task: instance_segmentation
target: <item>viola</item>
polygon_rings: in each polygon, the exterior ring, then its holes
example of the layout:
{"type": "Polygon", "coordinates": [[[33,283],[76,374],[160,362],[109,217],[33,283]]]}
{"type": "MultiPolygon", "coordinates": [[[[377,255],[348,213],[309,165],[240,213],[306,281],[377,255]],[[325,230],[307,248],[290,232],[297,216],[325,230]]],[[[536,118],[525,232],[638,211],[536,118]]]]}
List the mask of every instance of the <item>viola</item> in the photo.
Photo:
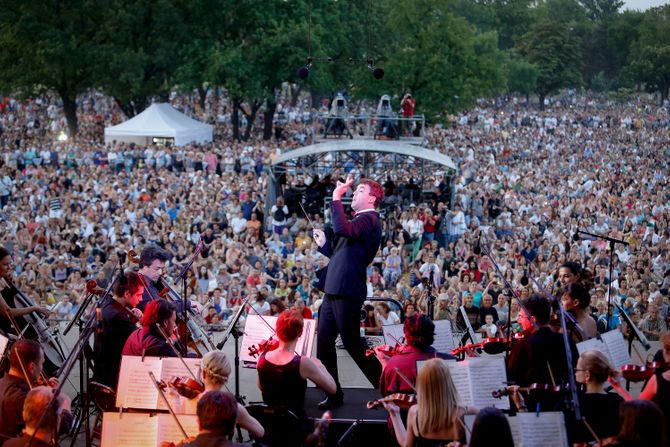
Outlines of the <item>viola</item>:
{"type": "Polygon", "coordinates": [[[279,347],[279,341],[271,337],[269,339],[262,341],[257,345],[253,345],[248,348],[249,355],[255,358],[264,353],[275,350],[279,347]]]}
{"type": "Polygon", "coordinates": [[[400,408],[406,410],[417,403],[416,395],[411,394],[395,393],[382,398],[372,401],[366,402],[367,409],[374,409],[383,406],[383,402],[392,402],[400,408]]]}
{"type": "Polygon", "coordinates": [[[169,382],[170,386],[174,388],[180,395],[189,399],[192,399],[203,393],[205,389],[203,384],[193,378],[189,377],[175,377],[169,382]]]}
{"type": "Polygon", "coordinates": [[[632,382],[639,382],[648,380],[653,376],[657,369],[663,369],[665,366],[664,362],[650,362],[643,366],[632,364],[623,365],[621,368],[622,377],[626,380],[632,382]]]}

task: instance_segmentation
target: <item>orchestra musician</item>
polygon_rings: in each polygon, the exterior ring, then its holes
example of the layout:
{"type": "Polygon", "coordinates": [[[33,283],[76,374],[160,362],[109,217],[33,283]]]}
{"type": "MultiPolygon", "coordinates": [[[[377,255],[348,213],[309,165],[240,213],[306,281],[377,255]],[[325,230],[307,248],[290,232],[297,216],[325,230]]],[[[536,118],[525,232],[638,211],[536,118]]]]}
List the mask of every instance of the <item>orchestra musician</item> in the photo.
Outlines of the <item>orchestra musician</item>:
{"type": "Polygon", "coordinates": [[[413,394],[414,390],[410,387],[415,383],[417,375],[417,361],[424,361],[432,358],[455,359],[451,354],[439,353],[432,347],[435,335],[435,324],[425,315],[416,314],[405,319],[403,328],[406,345],[396,351],[392,357],[388,358],[377,350],[377,355],[383,365],[382,373],[379,384],[380,393],[384,396],[397,393],[413,394]],[[396,368],[411,384],[406,383],[397,373],[396,368]]]}
{"type": "Polygon", "coordinates": [[[64,415],[70,413],[61,405],[67,398],[61,394],[59,398],[59,408],[54,412],[54,408],[49,406],[53,396],[53,391],[50,387],[44,386],[38,386],[30,390],[27,394],[20,413],[25,423],[25,427],[18,437],[9,440],[3,444],[3,447],[51,447],[58,444],[54,442],[54,431],[57,426],[63,426],[64,415]]]}
{"type": "MultiPolygon", "coordinates": [[[[619,431],[619,406],[624,400],[619,394],[605,392],[609,377],[616,381],[619,373],[613,367],[605,354],[596,350],[589,350],[582,353],[577,361],[575,376],[577,382],[586,385],[585,393],[579,396],[580,408],[582,417],[591,427],[600,440],[616,436],[619,431]]],[[[575,434],[570,438],[575,442],[588,442],[593,441],[593,437],[584,424],[578,423],[575,434]]]]}
{"type": "Polygon", "coordinates": [[[102,331],[95,336],[94,345],[94,354],[95,374],[93,380],[115,389],[117,385],[123,348],[128,338],[137,328],[137,324],[142,316],[142,312],[137,307],[144,293],[144,287],[138,273],[130,272],[120,276],[115,286],[112,299],[105,301],[101,308],[102,331]]]}
{"type": "MultiPolygon", "coordinates": [[[[565,348],[562,334],[553,331],[549,326],[551,315],[551,305],[547,298],[534,294],[522,302],[530,316],[523,309],[518,316],[518,322],[521,326],[525,336],[514,345],[508,358],[508,380],[524,388],[535,383],[555,386],[561,383],[567,376],[567,364],[565,348]]],[[[546,399],[542,404],[543,409],[552,409],[554,402],[550,399],[546,399]]],[[[572,359],[576,360],[578,356],[574,343],[570,343],[573,354],[572,359]]],[[[538,401],[534,398],[529,402],[534,406],[538,401]]]]}
{"type": "Polygon", "coordinates": [[[407,418],[407,429],[401,419],[399,406],[392,402],[383,402],[384,406],[390,414],[398,444],[403,447],[426,446],[437,446],[446,445],[454,441],[465,443],[465,433],[463,419],[464,414],[477,412],[475,408],[465,408],[458,405],[458,394],[447,365],[442,359],[432,359],[425,362],[418,374],[416,386],[417,394],[417,404],[410,407],[407,418]]]}
{"type": "MultiPolygon", "coordinates": [[[[21,339],[11,347],[9,357],[10,371],[0,379],[0,447],[4,441],[19,435],[24,427],[24,403],[29,390],[35,386],[42,375],[42,370],[44,363],[44,353],[40,345],[35,341],[27,339],[21,339]]],[[[59,402],[59,408],[62,413],[61,433],[68,432],[73,419],[70,410],[70,400],[64,395],[59,402]]],[[[58,386],[58,379],[50,378],[46,384],[53,388],[58,386]]],[[[49,395],[54,395],[50,390],[49,395]]]]}
{"type": "MultiPolygon", "coordinates": [[[[159,297],[162,288],[158,283],[164,272],[165,265],[171,258],[171,253],[155,245],[148,245],[142,251],[139,260],[139,273],[146,286],[141,301],[137,307],[144,313],[146,305],[151,301],[159,297]]],[[[181,312],[181,308],[176,310],[181,312]]]]}
{"type": "Polygon", "coordinates": [[[590,304],[591,298],[588,290],[585,286],[578,282],[572,282],[565,285],[561,290],[561,302],[564,311],[569,312],[574,316],[576,321],[582,329],[577,331],[576,327],[568,327],[569,333],[574,342],[577,343],[597,336],[597,326],[596,322],[590,313],[590,304]]]}
{"type": "Polygon", "coordinates": [[[200,431],[195,439],[185,444],[180,444],[180,447],[239,447],[246,446],[251,447],[252,444],[246,443],[241,444],[230,441],[233,433],[238,415],[238,410],[239,406],[234,396],[228,392],[218,391],[209,391],[204,393],[198,402],[197,407],[197,414],[200,431]]]}
{"type": "Polygon", "coordinates": [[[156,300],[147,304],[143,315],[140,321],[141,327],[135,330],[127,339],[121,355],[164,357],[176,357],[177,355],[171,345],[166,339],[163,334],[171,339],[177,350],[180,350],[180,343],[176,338],[176,315],[175,306],[170,302],[163,300],[156,300]]]}
{"type": "Polygon", "coordinates": [[[48,316],[51,312],[45,307],[37,306],[21,307],[17,307],[15,303],[15,297],[18,292],[13,285],[13,274],[12,257],[9,251],[5,247],[0,247],[0,332],[7,333],[15,333],[16,331],[12,323],[11,318],[20,317],[35,312],[48,316]]]}
{"type": "Polygon", "coordinates": [[[590,290],[594,287],[593,276],[590,271],[581,267],[579,263],[572,261],[567,261],[560,266],[558,272],[558,280],[561,288],[565,288],[568,284],[575,283],[579,283],[587,289],[585,290],[590,290]]]}
{"type": "MultiPolygon", "coordinates": [[[[670,370],[664,370],[664,368],[658,368],[650,379],[640,395],[640,399],[651,400],[658,404],[664,415],[667,427],[670,432],[670,370]]],[[[662,359],[666,366],[670,364],[670,331],[666,331],[660,336],[662,359]]]]}
{"type": "Polygon", "coordinates": [[[303,330],[303,317],[294,310],[285,310],[278,318],[276,324],[276,335],[279,340],[279,345],[277,349],[263,353],[257,362],[258,384],[263,396],[263,400],[267,405],[286,408],[306,422],[306,414],[304,408],[304,401],[308,379],[329,395],[334,395],[337,391],[336,382],[319,360],[303,356],[295,352],[296,344],[303,330]]]}
{"type": "MultiPolygon", "coordinates": [[[[201,371],[201,379],[205,388],[205,393],[209,391],[225,391],[227,382],[232,370],[231,365],[225,353],[218,351],[210,351],[202,358],[201,371]]],[[[238,403],[236,423],[243,429],[247,430],[252,437],[256,439],[261,439],[264,435],[264,428],[259,422],[248,413],[244,406],[238,403]]],[[[196,398],[200,399],[204,394],[201,394],[196,398]]]]}

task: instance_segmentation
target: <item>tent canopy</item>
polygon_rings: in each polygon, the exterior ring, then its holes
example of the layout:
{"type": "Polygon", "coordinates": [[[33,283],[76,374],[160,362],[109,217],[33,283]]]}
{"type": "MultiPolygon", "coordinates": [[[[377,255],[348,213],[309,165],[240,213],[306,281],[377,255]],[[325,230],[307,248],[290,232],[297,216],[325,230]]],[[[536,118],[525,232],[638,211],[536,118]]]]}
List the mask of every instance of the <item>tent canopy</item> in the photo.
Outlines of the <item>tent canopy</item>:
{"type": "Polygon", "coordinates": [[[142,113],[120,124],[105,129],[105,144],[114,141],[121,142],[132,142],[142,145],[151,144],[153,137],[166,138],[173,138],[175,146],[182,146],[194,142],[199,143],[212,142],[213,126],[194,120],[175,109],[168,103],[154,103],[142,113]]]}

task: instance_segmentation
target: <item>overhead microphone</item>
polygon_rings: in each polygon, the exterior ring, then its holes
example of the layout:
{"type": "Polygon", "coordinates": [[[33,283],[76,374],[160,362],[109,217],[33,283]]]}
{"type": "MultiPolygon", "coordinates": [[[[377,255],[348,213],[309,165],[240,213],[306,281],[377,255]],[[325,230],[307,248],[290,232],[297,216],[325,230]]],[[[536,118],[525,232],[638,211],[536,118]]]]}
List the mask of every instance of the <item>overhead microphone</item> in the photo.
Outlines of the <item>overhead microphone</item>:
{"type": "Polygon", "coordinates": [[[528,286],[529,282],[529,279],[527,275],[527,268],[524,268],[524,273],[521,279],[520,280],[520,284],[524,287],[528,286]]]}

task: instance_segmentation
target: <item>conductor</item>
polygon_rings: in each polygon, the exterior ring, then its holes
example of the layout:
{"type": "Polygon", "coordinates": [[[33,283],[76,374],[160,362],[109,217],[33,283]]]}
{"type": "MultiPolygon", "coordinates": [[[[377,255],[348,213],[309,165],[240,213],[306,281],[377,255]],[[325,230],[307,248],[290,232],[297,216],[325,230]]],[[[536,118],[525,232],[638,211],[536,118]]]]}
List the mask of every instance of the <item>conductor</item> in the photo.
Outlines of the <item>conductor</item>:
{"type": "Polygon", "coordinates": [[[331,205],[333,234],[330,238],[321,230],[314,229],[314,238],[321,253],[330,258],[329,264],[320,274],[320,279],[325,295],[319,313],[319,320],[317,338],[317,357],[335,380],[337,387],[337,394],[329,396],[319,404],[319,408],[323,409],[341,406],[343,401],[343,392],[338,378],[337,361],[335,342],[339,332],[343,344],[355,362],[375,388],[378,384],[381,373],[381,364],[373,357],[366,357],[365,353],[366,349],[360,336],[359,326],[361,309],[367,293],[366,282],[366,268],[372,261],[381,243],[381,223],[377,208],[384,196],[382,186],[371,179],[362,179],[354,190],[351,206],[355,214],[352,220],[347,219],[341,199],[354,182],[351,176],[343,183],[338,181],[333,193],[331,205]]]}

